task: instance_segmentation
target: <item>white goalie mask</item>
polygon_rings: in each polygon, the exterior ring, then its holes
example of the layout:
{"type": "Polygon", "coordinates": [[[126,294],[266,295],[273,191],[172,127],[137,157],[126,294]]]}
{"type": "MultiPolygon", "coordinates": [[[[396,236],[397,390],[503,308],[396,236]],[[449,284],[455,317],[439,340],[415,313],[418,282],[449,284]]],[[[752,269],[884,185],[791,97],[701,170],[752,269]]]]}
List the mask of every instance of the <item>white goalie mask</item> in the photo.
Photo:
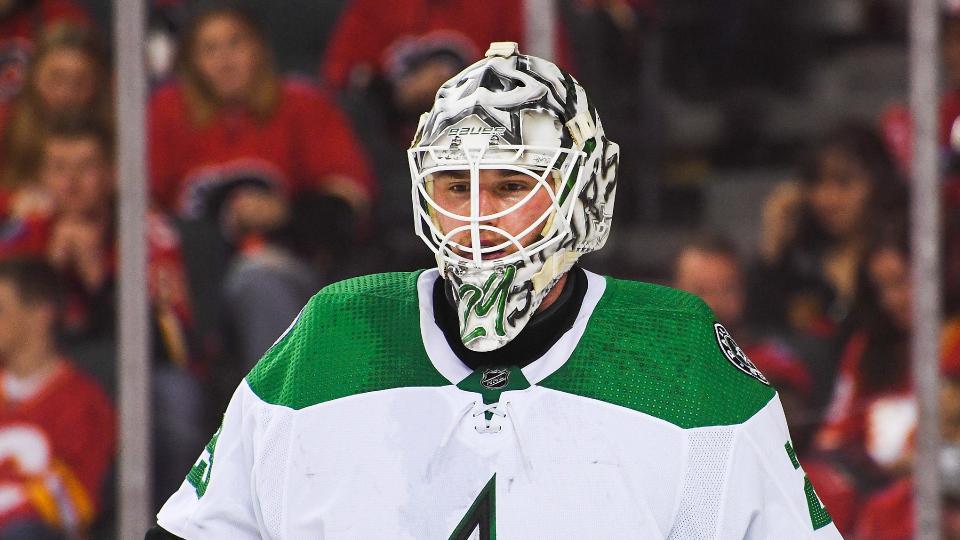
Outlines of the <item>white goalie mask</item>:
{"type": "Polygon", "coordinates": [[[482,352],[499,349],[518,335],[555,285],[582,254],[602,248],[608,236],[615,197],[619,147],[605,137],[598,115],[577,80],[547,60],[519,54],[515,43],[493,43],[485,58],[448,80],[439,90],[432,110],[422,116],[409,153],[416,232],[435,253],[440,272],[456,300],[462,341],[469,349],[482,352]],[[507,191],[498,204],[487,203],[491,178],[507,191]]]}

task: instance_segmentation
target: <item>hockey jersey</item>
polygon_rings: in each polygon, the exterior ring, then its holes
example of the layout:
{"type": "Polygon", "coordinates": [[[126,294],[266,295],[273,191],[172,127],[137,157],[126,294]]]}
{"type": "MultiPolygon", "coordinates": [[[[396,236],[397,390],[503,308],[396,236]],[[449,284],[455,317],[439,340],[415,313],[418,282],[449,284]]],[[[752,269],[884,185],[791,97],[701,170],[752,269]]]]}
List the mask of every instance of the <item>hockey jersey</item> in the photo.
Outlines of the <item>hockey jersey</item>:
{"type": "Polygon", "coordinates": [[[102,488],[115,450],[115,422],[113,406],[103,391],[93,379],[77,370],[68,360],[62,360],[40,385],[27,395],[14,399],[6,393],[8,373],[0,369],[0,527],[22,520],[40,519],[74,537],[95,519],[102,488]]]}
{"type": "MultiPolygon", "coordinates": [[[[317,295],[235,391],[221,425],[182,485],[158,513],[158,524],[184,539],[529,538],[759,539],[840,538],[837,531],[795,456],[777,395],[703,303],[691,294],[653,285],[588,275],[588,289],[575,324],[540,358],[520,369],[502,357],[500,364],[473,371],[457,359],[433,319],[432,292],[437,270],[368,276],[329,286],[317,295]]],[[[498,309],[497,287],[488,287],[477,307],[498,309]]]]}

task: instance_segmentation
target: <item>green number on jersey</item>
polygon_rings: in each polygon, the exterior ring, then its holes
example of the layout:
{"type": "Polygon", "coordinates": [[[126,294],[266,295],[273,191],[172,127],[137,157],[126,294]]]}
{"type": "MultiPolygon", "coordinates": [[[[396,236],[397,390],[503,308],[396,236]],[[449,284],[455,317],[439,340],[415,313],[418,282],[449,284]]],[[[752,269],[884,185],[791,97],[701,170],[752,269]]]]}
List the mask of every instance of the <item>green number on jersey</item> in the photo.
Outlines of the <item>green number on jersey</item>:
{"type": "Polygon", "coordinates": [[[205,453],[190,470],[187,476],[187,480],[195,489],[198,499],[204,495],[210,480],[210,476],[212,472],[214,452],[218,438],[222,428],[221,426],[213,436],[209,443],[205,446],[205,453]]]}
{"type": "MultiPolygon", "coordinates": [[[[814,489],[813,485],[808,476],[804,474],[804,492],[813,529],[817,530],[827,525],[832,522],[832,518],[828,512],[814,489]]],[[[789,440],[784,446],[787,454],[795,470],[800,470],[800,464],[795,451],[789,440]]]]}
{"type": "Polygon", "coordinates": [[[479,529],[479,540],[496,540],[495,513],[495,473],[479,494],[450,536],[448,540],[468,540],[475,530],[479,529]]]}

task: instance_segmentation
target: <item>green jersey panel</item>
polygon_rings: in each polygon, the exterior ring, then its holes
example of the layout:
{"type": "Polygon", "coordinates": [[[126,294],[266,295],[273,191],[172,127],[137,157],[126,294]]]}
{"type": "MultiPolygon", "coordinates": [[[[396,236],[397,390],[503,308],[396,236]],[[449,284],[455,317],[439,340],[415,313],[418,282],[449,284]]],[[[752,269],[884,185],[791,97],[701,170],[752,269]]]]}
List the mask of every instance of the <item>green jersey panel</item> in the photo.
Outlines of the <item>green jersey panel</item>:
{"type": "Polygon", "coordinates": [[[733,343],[726,331],[716,327],[712,311],[697,296],[678,290],[646,283],[607,278],[607,288],[571,358],[557,371],[539,382],[540,386],[605,401],[657,417],[683,428],[738,424],[747,420],[768,403],[776,392],[772,388],[733,363],[742,352],[733,344],[727,357],[721,343],[733,343]]]}
{"type": "Polygon", "coordinates": [[[441,386],[450,384],[433,367],[424,349],[419,324],[419,308],[416,290],[418,272],[369,275],[343,281],[324,288],[309,301],[290,330],[269,350],[247,376],[248,383],[256,395],[267,403],[299,409],[360,393],[414,386],[441,386]]]}
{"type": "MultiPolygon", "coordinates": [[[[645,283],[607,278],[607,287],[570,359],[556,372],[539,382],[541,386],[623,406],[664,420],[683,428],[742,423],[764,406],[774,395],[773,389],[735,367],[724,354],[711,310],[697,297],[681,291],[645,283]]],[[[265,402],[297,409],[355,394],[410,386],[441,386],[450,384],[432,365],[421,339],[416,284],[419,273],[392,273],[359,277],[328,286],[310,300],[291,330],[265,354],[247,377],[252,390],[265,402]]]]}

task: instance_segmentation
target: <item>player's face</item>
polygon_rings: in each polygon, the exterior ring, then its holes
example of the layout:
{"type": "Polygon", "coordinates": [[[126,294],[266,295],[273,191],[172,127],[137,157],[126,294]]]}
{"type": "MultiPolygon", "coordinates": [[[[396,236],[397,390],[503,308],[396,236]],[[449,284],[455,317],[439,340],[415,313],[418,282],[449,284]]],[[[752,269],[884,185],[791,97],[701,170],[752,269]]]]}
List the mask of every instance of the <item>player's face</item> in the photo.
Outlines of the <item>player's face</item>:
{"type": "Polygon", "coordinates": [[[909,329],[912,324],[912,285],[909,266],[903,255],[894,249],[881,249],[872,255],[868,263],[868,272],[879,298],[881,306],[897,325],[904,329],[909,329]]]}
{"type": "Polygon", "coordinates": [[[229,16],[215,16],[204,23],[197,33],[194,48],[193,61],[201,76],[220,100],[226,101],[241,100],[248,96],[253,89],[255,77],[260,58],[259,43],[242,23],[229,16]]]}
{"type": "MultiPolygon", "coordinates": [[[[480,170],[478,199],[480,216],[495,214],[516,206],[537,187],[537,179],[521,172],[509,170],[480,170]]],[[[439,207],[457,215],[471,216],[471,183],[469,171],[444,171],[433,175],[433,199],[439,207]]],[[[503,216],[485,221],[480,224],[498,228],[515,237],[527,229],[551,207],[551,197],[542,186],[530,199],[503,216]]],[[[508,241],[507,237],[492,230],[480,230],[480,243],[482,248],[493,247],[508,241]]],[[[437,213],[437,223],[444,234],[469,224],[467,221],[459,220],[437,213]]],[[[484,260],[498,259],[517,251],[517,247],[511,243],[503,249],[481,255],[484,260]]],[[[543,227],[536,227],[518,239],[521,245],[528,246],[536,241],[543,227]]],[[[463,230],[452,237],[453,242],[465,246],[472,246],[470,230],[463,230]]],[[[459,251],[459,255],[470,258],[469,254],[459,251]]]]}
{"type": "Polygon", "coordinates": [[[112,192],[112,173],[97,140],[92,137],[73,139],[50,139],[45,145],[43,165],[41,171],[41,181],[50,194],[59,213],[75,217],[88,217],[109,206],[112,192]]]}
{"type": "Polygon", "coordinates": [[[726,325],[734,326],[739,324],[743,312],[744,296],[741,271],[737,263],[725,255],[709,253],[697,250],[688,250],[678,257],[674,287],[690,292],[702,298],[714,312],[718,320],[726,325]]]}
{"type": "Polygon", "coordinates": [[[824,152],[820,160],[818,177],[808,189],[807,195],[810,206],[817,221],[828,233],[837,238],[842,238],[856,232],[865,217],[868,201],[872,191],[872,185],[868,171],[856,160],[844,152],[832,149],[824,152]]]}
{"type": "Polygon", "coordinates": [[[81,50],[64,48],[53,51],[44,56],[36,68],[34,82],[37,93],[46,108],[53,112],[61,112],[82,109],[92,102],[97,87],[96,72],[93,60],[81,50]]]}

